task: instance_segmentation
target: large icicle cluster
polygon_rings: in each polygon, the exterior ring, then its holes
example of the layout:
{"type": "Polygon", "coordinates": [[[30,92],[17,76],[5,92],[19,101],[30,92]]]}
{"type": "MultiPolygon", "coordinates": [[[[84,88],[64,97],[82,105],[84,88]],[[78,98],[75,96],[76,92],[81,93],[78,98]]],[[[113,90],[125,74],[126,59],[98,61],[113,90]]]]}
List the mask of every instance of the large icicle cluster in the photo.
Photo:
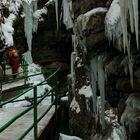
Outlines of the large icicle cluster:
{"type": "Polygon", "coordinates": [[[108,12],[107,13],[105,19],[105,31],[107,38],[108,36],[109,41],[113,41],[113,42],[117,41],[118,48],[121,44],[121,37],[122,33],[121,22],[120,11],[119,0],[114,0],[111,5],[108,12]]]}
{"type": "Polygon", "coordinates": [[[129,47],[129,41],[127,28],[128,26],[127,27],[128,19],[128,13],[129,15],[131,30],[132,34],[135,31],[137,46],[138,50],[139,48],[139,39],[138,35],[139,37],[138,33],[139,35],[138,31],[139,33],[138,23],[139,19],[138,6],[138,0],[121,0],[119,1],[120,5],[121,17],[121,22],[123,34],[123,39],[124,49],[126,48],[124,47],[129,47]]]}
{"type": "Polygon", "coordinates": [[[113,41],[117,40],[119,44],[117,45],[120,45],[121,35],[122,33],[123,37],[123,42],[124,52],[127,48],[128,55],[130,56],[130,46],[129,42],[130,38],[128,32],[128,21],[130,21],[131,32],[133,33],[135,32],[136,37],[137,47],[139,50],[139,46],[138,31],[139,33],[138,24],[139,19],[138,6],[138,0],[113,0],[113,1],[107,14],[105,19],[106,33],[107,36],[110,41],[113,40],[113,41]]]}
{"type": "Polygon", "coordinates": [[[1,8],[0,15],[0,38],[4,43],[5,45],[9,47],[9,46],[13,46],[14,44],[13,36],[14,32],[14,28],[13,27],[14,21],[15,21],[18,14],[19,10],[21,6],[21,0],[12,0],[11,2],[8,0],[3,0],[5,1],[0,1],[0,10],[1,8]],[[5,17],[4,16],[2,11],[2,7],[4,7],[8,9],[10,13],[10,14],[7,18],[5,17]]]}
{"type": "MultiPolygon", "coordinates": [[[[32,45],[32,37],[33,29],[36,30],[36,28],[33,22],[33,11],[34,13],[37,9],[37,0],[33,1],[31,0],[27,1],[29,0],[23,0],[23,5],[25,17],[24,22],[24,27],[25,35],[27,39],[27,43],[28,45],[29,51],[31,51],[32,45]]],[[[36,21],[35,24],[37,24],[36,21]]]]}
{"type": "Polygon", "coordinates": [[[139,48],[139,43],[138,34],[139,30],[138,25],[138,16],[139,18],[138,11],[138,0],[113,0],[113,1],[107,14],[105,20],[105,31],[107,36],[110,41],[117,41],[119,48],[121,45],[121,35],[123,35],[123,43],[124,51],[127,50],[128,58],[128,65],[130,76],[131,85],[133,88],[133,64],[130,49],[130,34],[128,34],[128,21],[130,21],[131,32],[134,33],[134,31],[135,31],[137,46],[138,50],[139,48]]]}
{"type": "Polygon", "coordinates": [[[98,56],[100,57],[96,57],[91,60],[90,65],[90,71],[91,81],[93,96],[93,105],[94,113],[97,114],[99,113],[100,118],[100,122],[102,126],[102,129],[105,129],[105,74],[103,66],[103,60],[102,56],[98,56]],[[101,96],[100,101],[101,105],[100,103],[100,108],[99,109],[99,105],[97,106],[98,103],[97,102],[97,86],[100,92],[100,96],[101,96]]]}

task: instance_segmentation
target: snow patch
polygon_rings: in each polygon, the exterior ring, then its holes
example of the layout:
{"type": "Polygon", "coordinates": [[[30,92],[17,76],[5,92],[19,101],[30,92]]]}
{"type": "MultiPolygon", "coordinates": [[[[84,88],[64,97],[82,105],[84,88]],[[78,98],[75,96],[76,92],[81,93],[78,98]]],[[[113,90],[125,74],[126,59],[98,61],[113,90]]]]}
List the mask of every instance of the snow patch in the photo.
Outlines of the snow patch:
{"type": "Polygon", "coordinates": [[[60,133],[60,135],[59,140],[83,140],[75,136],[71,136],[60,133]]]}
{"type": "Polygon", "coordinates": [[[75,98],[74,96],[73,99],[70,105],[71,112],[72,111],[76,111],[76,113],[79,113],[80,111],[80,107],[78,103],[75,98]]]}
{"type": "Polygon", "coordinates": [[[88,86],[84,85],[83,88],[82,86],[80,90],[79,88],[79,94],[82,95],[83,95],[87,98],[93,97],[92,96],[91,86],[90,85],[88,86]]]}
{"type": "Polygon", "coordinates": [[[120,9],[119,0],[113,0],[113,1],[106,15],[105,20],[105,33],[109,40],[109,41],[113,41],[113,42],[117,41],[118,48],[121,44],[121,37],[122,33],[121,20],[120,9]]]}

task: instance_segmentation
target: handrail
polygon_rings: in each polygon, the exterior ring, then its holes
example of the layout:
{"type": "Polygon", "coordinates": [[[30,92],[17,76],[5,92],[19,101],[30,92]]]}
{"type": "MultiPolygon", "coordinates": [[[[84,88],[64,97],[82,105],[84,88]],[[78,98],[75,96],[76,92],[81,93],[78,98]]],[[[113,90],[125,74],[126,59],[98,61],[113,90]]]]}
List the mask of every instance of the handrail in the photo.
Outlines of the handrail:
{"type": "MultiPolygon", "coordinates": [[[[12,98],[8,100],[2,102],[1,100],[0,105],[0,107],[9,103],[15,102],[16,100],[17,99],[28,92],[28,91],[33,90],[34,90],[33,94],[34,94],[33,100],[33,104],[31,104],[31,106],[26,108],[26,109],[21,112],[17,114],[5,124],[1,127],[0,128],[0,133],[4,131],[6,129],[19,118],[21,117],[32,109],[34,108],[34,122],[18,139],[18,140],[22,140],[30,131],[34,126],[34,140],[37,140],[37,123],[41,120],[54,104],[55,104],[55,108],[57,108],[57,88],[59,83],[58,80],[58,73],[60,69],[61,68],[54,68],[54,69],[49,71],[48,69],[49,73],[51,71],[52,74],[48,76],[45,80],[35,85],[33,85],[24,91],[20,92],[19,94],[12,98]],[[52,101],[52,103],[49,108],[45,111],[42,116],[38,118],[37,115],[37,105],[42,101],[48,96],[52,96],[52,99],[53,99],[54,93],[53,93],[55,90],[55,100],[53,100],[52,101]],[[44,94],[44,95],[37,97],[37,87],[45,83],[47,84],[48,79],[49,80],[53,80],[53,85],[52,89],[45,93],[44,94]],[[53,94],[50,94],[51,93],[53,94]]],[[[43,73],[39,73],[39,74],[30,75],[25,78],[27,78],[33,76],[35,76],[43,73]]],[[[43,74],[44,74],[48,72],[46,71],[44,71],[43,74]]]]}
{"type": "MultiPolygon", "coordinates": [[[[4,125],[0,128],[0,133],[4,130],[9,126],[20,117],[30,111],[34,106],[32,105],[26,109],[15,116],[11,119],[4,125]]],[[[54,87],[47,93],[48,95],[54,88],[54,87]]],[[[37,104],[38,104],[43,100],[39,101],[38,102],[37,104]]],[[[46,94],[45,98],[47,96],[46,94]]],[[[44,100],[44,95],[43,98],[44,100]]]]}

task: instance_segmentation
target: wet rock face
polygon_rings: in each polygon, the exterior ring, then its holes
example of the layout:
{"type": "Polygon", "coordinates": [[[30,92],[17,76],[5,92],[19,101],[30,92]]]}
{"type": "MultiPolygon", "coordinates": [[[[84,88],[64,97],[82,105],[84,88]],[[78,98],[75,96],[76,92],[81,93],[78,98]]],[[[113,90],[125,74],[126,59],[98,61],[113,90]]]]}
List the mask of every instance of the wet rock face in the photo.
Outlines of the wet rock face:
{"type": "MultiPolygon", "coordinates": [[[[95,122],[95,118],[90,116],[94,116],[91,110],[89,111],[85,106],[87,105],[86,101],[87,99],[92,107],[93,101],[88,97],[81,98],[83,97],[79,94],[79,90],[82,86],[87,84],[87,78],[89,81],[91,80],[89,74],[90,62],[93,57],[97,56],[103,56],[104,60],[103,68],[105,71],[106,76],[105,83],[105,87],[106,93],[105,98],[107,103],[113,108],[117,108],[118,112],[117,114],[120,120],[122,115],[125,111],[126,103],[127,98],[134,93],[140,94],[140,90],[139,86],[140,82],[140,57],[138,52],[134,49],[136,45],[135,40],[135,36],[134,38],[132,34],[131,47],[132,51],[133,74],[134,74],[133,79],[133,87],[130,80],[130,67],[128,59],[127,54],[124,54],[123,49],[119,49],[116,45],[111,42],[109,43],[105,35],[104,20],[106,13],[97,13],[89,19],[85,18],[84,14],[93,8],[96,8],[100,6],[104,7],[109,8],[110,4],[111,4],[112,0],[105,0],[101,1],[91,0],[73,0],[73,4],[75,24],[76,34],[78,37],[79,43],[77,47],[77,55],[82,62],[82,66],[80,69],[75,63],[75,68],[76,92],[70,91],[70,103],[75,95],[76,99],[79,105],[81,110],[79,114],[71,110],[70,111],[70,123],[71,131],[76,135],[81,137],[85,140],[89,139],[91,140],[90,135],[97,133],[96,128],[101,127],[95,122]],[[86,23],[82,29],[82,20],[78,17],[83,17],[86,23]],[[93,122],[93,127],[88,128],[87,126],[90,126],[90,122],[93,122]],[[87,120],[85,123],[85,119],[87,120]]],[[[137,140],[137,135],[139,131],[139,120],[136,125],[138,129],[130,135],[128,130],[126,135],[130,137],[130,139],[137,140]]],[[[97,95],[99,95],[99,89],[97,89],[97,95]]],[[[139,117],[139,110],[137,114],[139,117]]],[[[127,116],[129,120],[132,119],[127,116]]],[[[125,128],[129,127],[128,124],[125,128]]],[[[106,136],[109,134],[105,134],[105,138],[106,136]]],[[[102,131],[97,131],[100,133],[102,131]]],[[[104,138],[100,138],[101,140],[104,138]]]]}

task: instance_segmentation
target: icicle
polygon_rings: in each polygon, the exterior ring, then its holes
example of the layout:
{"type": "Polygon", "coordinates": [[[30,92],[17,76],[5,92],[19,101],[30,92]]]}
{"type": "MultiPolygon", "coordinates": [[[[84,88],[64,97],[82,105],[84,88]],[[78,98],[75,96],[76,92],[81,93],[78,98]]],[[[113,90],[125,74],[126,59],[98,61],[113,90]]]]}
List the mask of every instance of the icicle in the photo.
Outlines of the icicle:
{"type": "Polygon", "coordinates": [[[123,0],[119,1],[120,3],[121,18],[121,22],[123,35],[123,41],[124,51],[125,53],[125,49],[128,45],[127,31],[127,13],[128,9],[127,5],[128,5],[126,0],[123,0]]]}
{"type": "Polygon", "coordinates": [[[105,129],[105,75],[103,67],[103,61],[101,57],[98,57],[98,85],[100,93],[101,99],[101,115],[100,113],[101,117],[101,121],[102,129],[105,129]]]}
{"type": "Polygon", "coordinates": [[[138,26],[139,19],[139,15],[138,11],[139,13],[138,8],[138,0],[132,0],[133,6],[134,19],[135,27],[135,31],[137,46],[138,51],[139,49],[139,24],[138,26]]]}
{"type": "Polygon", "coordinates": [[[30,7],[30,3],[29,3],[25,0],[23,0],[23,5],[25,16],[24,23],[24,27],[25,35],[27,39],[27,42],[29,50],[31,51],[32,43],[32,34],[33,24],[32,9],[30,7]]]}
{"type": "Polygon", "coordinates": [[[76,56],[76,52],[72,52],[71,57],[71,69],[72,83],[72,91],[75,95],[75,83],[76,85],[75,80],[75,68],[74,68],[76,56]]]}
{"type": "Polygon", "coordinates": [[[132,86],[133,88],[133,64],[131,59],[129,59],[128,64],[129,71],[130,77],[131,88],[132,86]]]}
{"type": "Polygon", "coordinates": [[[76,50],[78,43],[78,39],[76,35],[72,35],[72,42],[74,50],[75,53],[76,51],[76,50]]]}
{"type": "Polygon", "coordinates": [[[128,47],[127,53],[128,51],[128,59],[127,63],[128,61],[128,66],[130,77],[131,88],[132,86],[133,88],[133,67],[132,58],[130,52],[130,40],[129,38],[129,43],[127,49],[128,47]]]}
{"type": "Polygon", "coordinates": [[[58,0],[54,0],[55,2],[55,6],[56,16],[57,28],[57,32],[59,29],[59,23],[58,19],[59,21],[58,12],[58,0]]]}
{"type": "Polygon", "coordinates": [[[133,34],[134,30],[134,18],[133,20],[134,15],[133,11],[132,0],[128,0],[128,4],[129,8],[128,6],[129,10],[130,20],[131,31],[133,34]]]}
{"type": "Polygon", "coordinates": [[[98,81],[97,76],[97,69],[98,63],[97,62],[97,58],[95,57],[94,59],[93,57],[90,63],[90,74],[91,84],[93,95],[93,110],[96,115],[97,113],[97,100],[96,102],[97,98],[97,92],[96,94],[97,90],[97,79],[98,81]]]}
{"type": "Polygon", "coordinates": [[[125,47],[128,47],[128,43],[127,28],[127,17],[129,12],[130,21],[131,31],[132,33],[134,30],[135,27],[136,42],[137,44],[137,49],[139,49],[139,44],[138,31],[139,33],[138,25],[139,17],[138,13],[139,15],[138,10],[138,0],[121,0],[119,1],[120,5],[121,17],[121,22],[123,34],[123,39],[124,49],[125,51],[125,47]]]}
{"type": "MultiPolygon", "coordinates": [[[[33,32],[37,32],[38,26],[38,18],[37,20],[34,16],[33,19],[33,32]]],[[[37,1],[39,0],[36,0],[32,2],[31,5],[33,11],[34,13],[37,9],[37,1]]]]}
{"type": "Polygon", "coordinates": [[[63,15],[63,22],[65,25],[67,29],[69,29],[73,27],[73,22],[70,10],[70,4],[69,0],[64,0],[62,1],[63,15]]]}

